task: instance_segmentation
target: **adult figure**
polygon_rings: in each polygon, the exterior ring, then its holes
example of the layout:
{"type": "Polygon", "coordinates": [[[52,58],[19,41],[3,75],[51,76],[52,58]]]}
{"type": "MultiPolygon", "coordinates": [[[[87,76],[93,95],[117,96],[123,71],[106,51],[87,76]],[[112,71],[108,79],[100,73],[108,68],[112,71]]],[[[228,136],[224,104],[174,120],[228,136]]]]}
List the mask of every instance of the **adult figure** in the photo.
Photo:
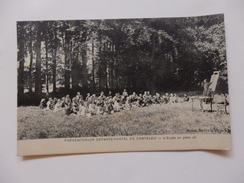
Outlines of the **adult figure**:
{"type": "Polygon", "coordinates": [[[207,81],[207,79],[204,79],[203,84],[203,96],[209,96],[210,91],[209,87],[212,83],[207,81]]]}

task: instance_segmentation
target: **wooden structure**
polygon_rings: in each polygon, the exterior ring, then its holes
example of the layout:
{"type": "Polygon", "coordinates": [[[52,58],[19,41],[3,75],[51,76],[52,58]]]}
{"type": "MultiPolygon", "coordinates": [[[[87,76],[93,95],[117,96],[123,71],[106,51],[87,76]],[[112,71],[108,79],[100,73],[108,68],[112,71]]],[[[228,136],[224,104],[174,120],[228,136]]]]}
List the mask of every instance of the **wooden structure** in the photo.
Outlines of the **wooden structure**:
{"type": "Polygon", "coordinates": [[[229,105],[228,96],[222,93],[220,97],[215,96],[215,93],[219,78],[220,71],[214,71],[211,77],[210,82],[208,89],[208,94],[207,96],[203,96],[191,97],[192,107],[192,112],[194,109],[194,100],[199,101],[200,109],[202,111],[207,111],[212,112],[213,110],[213,104],[216,104],[217,108],[217,112],[220,112],[222,107],[224,108],[224,112],[227,113],[227,106],[229,105]],[[204,109],[204,105],[209,106],[209,110],[204,109]]]}

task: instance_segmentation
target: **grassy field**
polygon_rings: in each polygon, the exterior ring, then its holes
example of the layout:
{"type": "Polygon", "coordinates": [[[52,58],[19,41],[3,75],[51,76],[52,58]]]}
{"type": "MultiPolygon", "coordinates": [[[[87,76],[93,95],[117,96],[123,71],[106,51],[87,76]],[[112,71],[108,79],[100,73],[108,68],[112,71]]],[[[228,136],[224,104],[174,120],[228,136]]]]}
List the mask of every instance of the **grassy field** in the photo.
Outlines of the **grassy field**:
{"type": "Polygon", "coordinates": [[[191,103],[184,103],[182,104],[156,104],[148,107],[140,108],[134,108],[129,111],[123,111],[109,115],[86,117],[79,117],[74,115],[66,116],[64,113],[60,112],[45,111],[33,106],[25,107],[18,107],[18,139],[28,139],[51,138],[74,137],[87,137],[129,135],[153,135],[198,133],[203,134],[230,133],[230,128],[229,115],[225,114],[219,114],[215,112],[206,112],[196,111],[192,112],[191,103]]]}

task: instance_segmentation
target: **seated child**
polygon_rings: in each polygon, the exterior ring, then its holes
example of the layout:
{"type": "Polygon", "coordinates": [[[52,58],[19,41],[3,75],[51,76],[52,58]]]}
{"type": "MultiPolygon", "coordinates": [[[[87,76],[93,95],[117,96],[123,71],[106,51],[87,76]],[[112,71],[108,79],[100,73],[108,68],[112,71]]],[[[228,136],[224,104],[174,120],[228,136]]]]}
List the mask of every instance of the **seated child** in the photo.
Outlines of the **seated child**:
{"type": "Polygon", "coordinates": [[[121,107],[119,103],[120,102],[114,101],[113,106],[114,112],[119,112],[121,109],[121,107]]]}
{"type": "Polygon", "coordinates": [[[78,115],[82,116],[86,116],[86,115],[88,111],[87,110],[86,103],[82,104],[80,104],[79,107],[78,115]]]}
{"type": "Polygon", "coordinates": [[[95,104],[94,103],[90,103],[88,107],[88,111],[91,115],[95,115],[96,113],[95,104]]]}
{"type": "Polygon", "coordinates": [[[46,99],[44,98],[42,98],[39,105],[40,108],[43,109],[46,107],[46,99]]]}
{"type": "Polygon", "coordinates": [[[77,114],[78,110],[79,112],[79,107],[78,103],[76,103],[73,99],[72,104],[72,112],[75,114],[77,114]]]}
{"type": "Polygon", "coordinates": [[[103,113],[103,107],[101,105],[97,105],[96,108],[96,114],[98,115],[102,115],[103,113]]]}
{"type": "Polygon", "coordinates": [[[49,110],[53,110],[54,109],[53,102],[52,98],[49,98],[47,102],[47,106],[46,109],[49,110]]]}
{"type": "Polygon", "coordinates": [[[66,115],[70,115],[72,112],[72,105],[71,104],[69,105],[65,105],[65,113],[66,115]]]}
{"type": "Polygon", "coordinates": [[[188,94],[184,94],[183,100],[184,102],[188,102],[189,100],[189,96],[186,95],[188,94]]]}
{"type": "Polygon", "coordinates": [[[56,104],[54,106],[54,112],[55,112],[63,110],[62,107],[62,103],[61,99],[58,99],[56,104]]]}

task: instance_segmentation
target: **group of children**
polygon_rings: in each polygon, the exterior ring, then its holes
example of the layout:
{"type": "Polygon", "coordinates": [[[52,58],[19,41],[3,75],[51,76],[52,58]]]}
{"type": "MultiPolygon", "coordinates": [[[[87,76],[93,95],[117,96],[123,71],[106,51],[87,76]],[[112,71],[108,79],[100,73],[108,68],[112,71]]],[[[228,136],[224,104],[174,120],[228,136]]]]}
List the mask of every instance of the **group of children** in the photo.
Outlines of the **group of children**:
{"type": "Polygon", "coordinates": [[[189,97],[185,94],[183,97],[179,97],[175,94],[171,93],[171,94],[166,93],[163,95],[156,93],[155,95],[151,95],[150,92],[146,91],[142,94],[136,94],[134,91],[130,96],[125,89],[122,94],[116,93],[113,97],[110,91],[107,97],[102,91],[98,97],[94,93],[92,96],[89,92],[85,98],[78,92],[76,96],[72,98],[68,95],[60,99],[56,98],[49,98],[48,100],[43,98],[40,103],[40,109],[50,110],[56,112],[60,111],[64,111],[66,115],[75,114],[77,115],[91,117],[89,116],[95,115],[112,114],[110,113],[118,112],[124,110],[130,110],[133,106],[140,107],[148,106],[152,104],[168,104],[172,103],[185,102],[189,101],[189,97]]]}

